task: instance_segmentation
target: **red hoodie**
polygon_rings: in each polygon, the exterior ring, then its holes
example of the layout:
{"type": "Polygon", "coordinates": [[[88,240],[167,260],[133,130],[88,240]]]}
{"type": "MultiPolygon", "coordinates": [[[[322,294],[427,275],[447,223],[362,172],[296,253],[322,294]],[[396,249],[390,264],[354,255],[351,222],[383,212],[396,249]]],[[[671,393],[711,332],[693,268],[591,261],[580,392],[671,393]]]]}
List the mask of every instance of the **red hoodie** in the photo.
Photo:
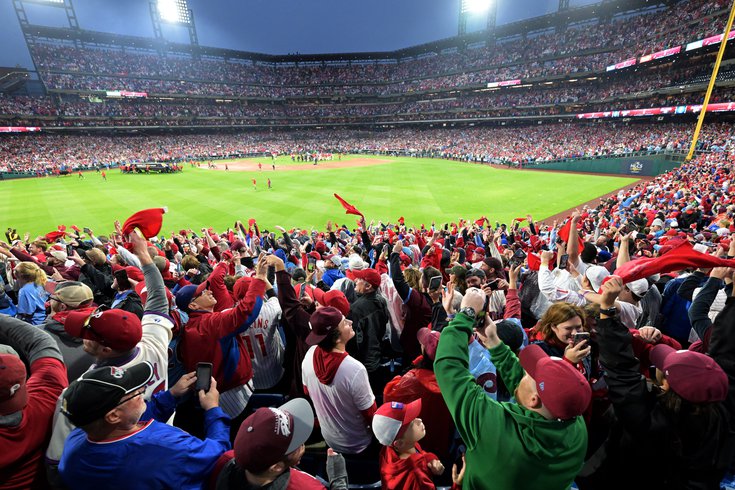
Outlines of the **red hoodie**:
{"type": "Polygon", "coordinates": [[[417,452],[402,460],[393,447],[383,446],[380,455],[380,469],[382,486],[382,490],[420,490],[435,489],[431,471],[428,467],[428,462],[438,459],[434,454],[423,451],[417,442],[415,446],[417,452]]]}
{"type": "Polygon", "coordinates": [[[347,352],[329,352],[319,347],[315,349],[313,360],[315,373],[322,384],[329,385],[333,380],[341,363],[348,356],[347,352]]]}

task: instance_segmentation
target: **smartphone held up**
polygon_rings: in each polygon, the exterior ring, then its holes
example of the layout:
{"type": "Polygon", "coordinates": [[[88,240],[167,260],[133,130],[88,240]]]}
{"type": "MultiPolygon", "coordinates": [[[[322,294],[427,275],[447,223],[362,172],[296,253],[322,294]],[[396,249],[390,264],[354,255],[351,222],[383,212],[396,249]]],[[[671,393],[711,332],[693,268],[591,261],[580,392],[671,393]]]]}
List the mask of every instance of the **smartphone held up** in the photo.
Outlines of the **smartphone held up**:
{"type": "Polygon", "coordinates": [[[196,374],[197,378],[195,386],[195,390],[197,393],[202,389],[205,393],[209,391],[211,386],[212,368],[213,367],[212,363],[202,362],[198,362],[196,369],[196,374]]]}

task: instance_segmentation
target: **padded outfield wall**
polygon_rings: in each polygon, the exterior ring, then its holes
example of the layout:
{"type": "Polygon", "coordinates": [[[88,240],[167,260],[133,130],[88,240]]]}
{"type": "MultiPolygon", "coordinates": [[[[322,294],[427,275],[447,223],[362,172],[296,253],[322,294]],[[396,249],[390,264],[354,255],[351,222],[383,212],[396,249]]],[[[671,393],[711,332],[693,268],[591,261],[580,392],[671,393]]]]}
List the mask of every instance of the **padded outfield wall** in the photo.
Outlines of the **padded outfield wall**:
{"type": "Polygon", "coordinates": [[[680,166],[684,160],[684,154],[661,154],[659,155],[640,155],[620,157],[611,157],[579,159],[531,164],[524,164],[523,168],[527,170],[537,170],[564,171],[580,173],[589,173],[634,176],[656,176],[669,171],[680,166]]]}

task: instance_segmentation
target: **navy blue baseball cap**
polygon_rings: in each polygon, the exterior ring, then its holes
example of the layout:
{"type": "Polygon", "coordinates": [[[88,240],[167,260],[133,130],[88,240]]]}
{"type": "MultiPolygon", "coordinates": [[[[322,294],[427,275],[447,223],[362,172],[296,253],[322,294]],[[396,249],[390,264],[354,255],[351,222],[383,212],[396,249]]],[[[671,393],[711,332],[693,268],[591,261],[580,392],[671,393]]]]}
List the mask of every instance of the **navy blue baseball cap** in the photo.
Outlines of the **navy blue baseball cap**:
{"type": "Polygon", "coordinates": [[[175,298],[176,304],[179,309],[188,312],[188,307],[192,300],[202,294],[202,293],[208,286],[208,281],[205,281],[198,285],[188,285],[183,287],[176,293],[175,298]]]}

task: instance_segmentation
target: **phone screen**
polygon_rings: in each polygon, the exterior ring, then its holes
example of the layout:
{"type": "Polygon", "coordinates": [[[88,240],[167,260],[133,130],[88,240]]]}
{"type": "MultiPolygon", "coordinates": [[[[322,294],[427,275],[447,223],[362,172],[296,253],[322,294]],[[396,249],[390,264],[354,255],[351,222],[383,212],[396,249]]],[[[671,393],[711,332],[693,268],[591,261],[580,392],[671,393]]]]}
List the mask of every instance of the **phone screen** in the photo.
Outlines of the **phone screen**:
{"type": "Polygon", "coordinates": [[[195,386],[195,391],[198,393],[200,389],[208,392],[210,388],[211,383],[212,369],[212,363],[198,362],[196,370],[196,374],[197,378],[195,386]]]}
{"type": "Polygon", "coordinates": [[[74,254],[74,250],[73,245],[67,245],[66,248],[67,255],[70,256],[74,254]]]}
{"type": "Polygon", "coordinates": [[[568,264],[568,254],[565,254],[561,256],[559,264],[559,268],[562,269],[566,269],[566,268],[568,264]]]}
{"type": "Polygon", "coordinates": [[[432,290],[436,290],[440,288],[441,287],[441,283],[442,277],[440,276],[435,276],[430,279],[429,285],[429,289],[432,290]]]}

